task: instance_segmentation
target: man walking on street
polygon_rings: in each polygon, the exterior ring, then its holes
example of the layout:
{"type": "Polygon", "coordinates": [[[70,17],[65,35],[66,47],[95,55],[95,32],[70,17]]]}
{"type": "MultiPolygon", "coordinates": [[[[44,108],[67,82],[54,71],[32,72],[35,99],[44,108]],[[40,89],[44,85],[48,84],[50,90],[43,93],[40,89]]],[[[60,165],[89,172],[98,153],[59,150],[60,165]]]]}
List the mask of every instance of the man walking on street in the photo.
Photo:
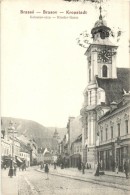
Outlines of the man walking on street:
{"type": "Polygon", "coordinates": [[[14,176],[16,176],[17,166],[16,162],[15,164],[14,162],[14,176]]]}
{"type": "Polygon", "coordinates": [[[47,174],[47,178],[45,179],[50,179],[48,178],[49,168],[47,163],[45,166],[45,173],[47,174]]]}
{"type": "Polygon", "coordinates": [[[128,179],[128,171],[129,173],[128,167],[128,163],[129,162],[125,161],[124,166],[124,170],[126,175],[126,179],[128,179]]]}
{"type": "Polygon", "coordinates": [[[85,174],[85,166],[83,162],[82,163],[82,174],[85,174]]]}

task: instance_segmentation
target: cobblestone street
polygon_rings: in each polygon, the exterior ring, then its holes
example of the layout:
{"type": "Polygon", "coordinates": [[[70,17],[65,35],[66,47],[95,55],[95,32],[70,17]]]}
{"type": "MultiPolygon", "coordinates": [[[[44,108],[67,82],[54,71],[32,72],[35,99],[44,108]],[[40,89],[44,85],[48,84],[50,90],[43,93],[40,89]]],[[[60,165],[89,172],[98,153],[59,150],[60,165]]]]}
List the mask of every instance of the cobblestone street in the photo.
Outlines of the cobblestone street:
{"type": "Polygon", "coordinates": [[[78,180],[75,180],[71,178],[67,178],[53,175],[49,174],[49,178],[50,179],[46,180],[46,175],[44,172],[40,172],[36,171],[36,167],[32,167],[27,169],[27,171],[18,171],[17,173],[17,177],[10,178],[7,176],[8,172],[8,170],[3,171],[2,176],[3,174],[2,188],[3,194],[6,195],[18,195],[16,194],[23,195],[33,195],[31,194],[38,195],[48,195],[52,194],[53,195],[63,194],[69,195],[76,194],[87,195],[91,195],[96,193],[96,195],[107,195],[112,194],[117,195],[125,195],[129,194],[129,191],[120,189],[114,188],[110,186],[105,186],[100,184],[100,185],[89,182],[82,181],[78,180]],[[11,185],[9,190],[9,187],[7,190],[6,185],[8,181],[9,184],[11,180],[12,184],[12,187],[11,185]],[[18,193],[12,191],[12,194],[10,189],[16,190],[13,188],[17,188],[18,186],[18,193]],[[13,187],[13,183],[14,181],[14,185],[13,187]],[[17,178],[17,183],[16,181],[17,178]]]}

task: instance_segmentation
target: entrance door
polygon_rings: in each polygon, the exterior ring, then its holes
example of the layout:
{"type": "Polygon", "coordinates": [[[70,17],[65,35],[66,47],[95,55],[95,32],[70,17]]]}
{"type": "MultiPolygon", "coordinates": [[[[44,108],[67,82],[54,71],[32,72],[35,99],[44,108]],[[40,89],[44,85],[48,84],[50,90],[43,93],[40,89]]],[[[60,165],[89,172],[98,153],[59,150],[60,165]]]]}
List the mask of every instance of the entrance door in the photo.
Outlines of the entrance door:
{"type": "Polygon", "coordinates": [[[106,151],[106,170],[109,170],[109,151],[106,151]]]}
{"type": "Polygon", "coordinates": [[[123,147],[121,148],[116,149],[116,161],[118,165],[119,171],[123,171],[123,147]]]}

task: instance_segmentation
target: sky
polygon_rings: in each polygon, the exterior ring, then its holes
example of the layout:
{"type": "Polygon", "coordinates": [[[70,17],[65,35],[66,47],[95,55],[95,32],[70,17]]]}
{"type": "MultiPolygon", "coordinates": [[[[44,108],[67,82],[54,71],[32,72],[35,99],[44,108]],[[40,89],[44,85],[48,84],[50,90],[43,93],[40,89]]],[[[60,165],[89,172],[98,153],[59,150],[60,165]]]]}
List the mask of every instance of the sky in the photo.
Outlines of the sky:
{"type": "MultiPolygon", "coordinates": [[[[78,116],[84,100],[83,96],[83,92],[87,84],[87,62],[85,54],[86,49],[81,47],[77,44],[76,38],[78,38],[80,33],[86,30],[90,33],[92,28],[99,17],[99,11],[95,4],[78,2],[68,2],[60,0],[40,0],[36,1],[32,0],[3,0],[1,7],[1,78],[1,115],[4,116],[33,120],[40,123],[45,126],[66,127],[68,117],[73,116],[78,116]],[[54,18],[48,19],[31,19],[29,14],[20,14],[20,10],[28,11],[32,10],[40,12],[43,10],[63,12],[67,10],[76,11],[87,11],[87,14],[81,15],[73,15],[80,18],[76,19],[58,19],[54,18]]],[[[105,16],[108,26],[117,29],[119,26],[123,32],[119,44],[117,60],[117,67],[129,67],[128,41],[129,39],[129,12],[128,1],[122,0],[111,0],[107,3],[102,5],[103,11],[102,15],[105,16]]],[[[38,15],[43,16],[43,13],[37,14],[36,13],[32,16],[38,15]]],[[[65,12],[62,16],[66,16],[65,12]]]]}

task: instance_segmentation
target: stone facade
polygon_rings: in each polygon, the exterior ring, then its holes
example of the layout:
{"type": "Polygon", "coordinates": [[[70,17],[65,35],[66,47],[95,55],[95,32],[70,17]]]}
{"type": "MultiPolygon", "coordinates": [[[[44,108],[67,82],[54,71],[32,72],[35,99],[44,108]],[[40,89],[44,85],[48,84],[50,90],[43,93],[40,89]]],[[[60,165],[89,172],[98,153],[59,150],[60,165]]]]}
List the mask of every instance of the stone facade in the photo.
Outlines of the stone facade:
{"type": "Polygon", "coordinates": [[[82,135],[83,134],[79,135],[76,139],[71,145],[71,151],[70,162],[70,166],[73,167],[77,167],[81,166],[82,156],[82,135]]]}
{"type": "Polygon", "coordinates": [[[99,157],[99,161],[100,161],[102,165],[102,169],[106,170],[110,170],[114,171],[115,169],[115,165],[118,165],[119,171],[123,171],[123,167],[125,160],[128,160],[130,165],[130,116],[129,118],[130,110],[130,94],[125,94],[122,101],[118,105],[114,107],[112,106],[110,107],[110,111],[105,115],[99,119],[98,123],[99,135],[99,142],[97,145],[97,150],[99,157]],[[127,98],[127,101],[125,96],[129,97],[129,102],[127,98]]]}

